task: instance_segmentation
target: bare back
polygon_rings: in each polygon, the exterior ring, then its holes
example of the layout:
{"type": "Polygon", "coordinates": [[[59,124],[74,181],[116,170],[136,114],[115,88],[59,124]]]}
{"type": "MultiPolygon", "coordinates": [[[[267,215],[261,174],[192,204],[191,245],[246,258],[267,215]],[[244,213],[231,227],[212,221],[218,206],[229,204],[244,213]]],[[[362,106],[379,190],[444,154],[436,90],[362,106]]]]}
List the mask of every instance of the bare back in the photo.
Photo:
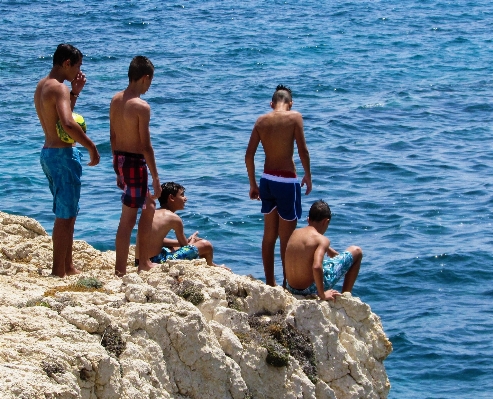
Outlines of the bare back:
{"type": "Polygon", "coordinates": [[[127,89],[116,94],[111,101],[110,110],[110,138],[113,151],[119,151],[143,154],[150,145],[149,120],[150,122],[150,107],[147,102],[140,98],[127,89]]]}
{"type": "MultiPolygon", "coordinates": [[[[178,234],[176,235],[183,234],[183,223],[180,217],[171,211],[162,208],[155,211],[152,223],[152,227],[147,244],[150,256],[151,257],[159,254],[163,246],[163,240],[172,229],[178,234]]],[[[136,258],[139,258],[138,248],[136,248],[136,258]]]]}
{"type": "Polygon", "coordinates": [[[58,136],[56,130],[56,124],[59,120],[64,118],[68,120],[72,119],[72,113],[69,90],[66,85],[53,78],[47,76],[39,81],[34,94],[34,102],[37,114],[45,135],[45,141],[44,146],[50,148],[59,148],[70,147],[76,144],[69,144],[62,141],[58,136]]]}
{"type": "Polygon", "coordinates": [[[312,226],[308,226],[303,228],[295,230],[292,234],[287,245],[285,257],[285,269],[287,281],[292,288],[302,289],[306,288],[314,282],[314,277],[313,268],[315,261],[315,257],[318,257],[318,261],[321,262],[325,253],[328,249],[331,241],[326,237],[320,234],[312,226]]]}
{"type": "Polygon", "coordinates": [[[269,113],[261,116],[257,120],[253,130],[257,132],[265,153],[265,157],[264,170],[283,170],[295,172],[295,166],[293,158],[294,148],[294,142],[296,141],[298,146],[306,146],[303,133],[302,115],[296,111],[273,111],[269,113]]]}

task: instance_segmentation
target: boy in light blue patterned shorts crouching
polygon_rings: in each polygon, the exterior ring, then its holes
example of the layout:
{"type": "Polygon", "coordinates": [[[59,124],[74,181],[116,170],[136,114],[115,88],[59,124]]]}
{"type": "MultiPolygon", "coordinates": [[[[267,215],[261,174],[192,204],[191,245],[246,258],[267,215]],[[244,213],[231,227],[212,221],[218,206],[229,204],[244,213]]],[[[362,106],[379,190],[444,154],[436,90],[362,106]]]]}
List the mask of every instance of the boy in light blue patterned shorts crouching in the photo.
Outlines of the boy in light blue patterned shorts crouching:
{"type": "Polygon", "coordinates": [[[332,287],[344,276],[342,292],[351,292],[359,272],[363,254],[361,248],[356,246],[351,246],[340,254],[330,247],[330,240],[323,235],[326,231],[331,219],[331,212],[329,206],[321,199],[312,205],[308,219],[308,226],[295,230],[288,241],[285,258],[285,265],[288,291],[295,295],[318,295],[323,300],[332,300],[341,294],[332,287]],[[329,259],[323,260],[325,254],[329,255],[329,259]]]}

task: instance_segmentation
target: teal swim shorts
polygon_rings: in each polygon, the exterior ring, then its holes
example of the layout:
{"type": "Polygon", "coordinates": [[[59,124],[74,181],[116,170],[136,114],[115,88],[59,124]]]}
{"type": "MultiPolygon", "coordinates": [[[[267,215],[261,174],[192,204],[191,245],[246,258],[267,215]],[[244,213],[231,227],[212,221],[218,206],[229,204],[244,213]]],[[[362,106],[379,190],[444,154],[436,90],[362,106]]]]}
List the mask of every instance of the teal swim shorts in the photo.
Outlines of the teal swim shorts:
{"type": "Polygon", "coordinates": [[[79,202],[80,196],[82,168],[81,163],[82,153],[75,147],[66,147],[62,148],[42,148],[40,156],[40,163],[49,183],[49,187],[53,197],[53,212],[57,218],[67,219],[78,216],[79,208],[79,202]]]}
{"type": "MultiPolygon", "coordinates": [[[[161,251],[158,255],[154,256],[150,259],[152,263],[164,263],[168,260],[191,260],[199,258],[199,252],[197,247],[193,245],[186,245],[174,251],[172,251],[164,246],[161,251]]],[[[139,266],[139,259],[135,259],[135,266],[139,266]]]]}
{"type": "MultiPolygon", "coordinates": [[[[353,257],[351,252],[345,251],[335,257],[326,259],[323,262],[324,291],[326,291],[333,288],[338,281],[345,275],[353,263],[353,257]]],[[[302,290],[293,288],[287,283],[286,289],[294,295],[317,295],[318,293],[315,281],[310,286],[302,290]]]]}

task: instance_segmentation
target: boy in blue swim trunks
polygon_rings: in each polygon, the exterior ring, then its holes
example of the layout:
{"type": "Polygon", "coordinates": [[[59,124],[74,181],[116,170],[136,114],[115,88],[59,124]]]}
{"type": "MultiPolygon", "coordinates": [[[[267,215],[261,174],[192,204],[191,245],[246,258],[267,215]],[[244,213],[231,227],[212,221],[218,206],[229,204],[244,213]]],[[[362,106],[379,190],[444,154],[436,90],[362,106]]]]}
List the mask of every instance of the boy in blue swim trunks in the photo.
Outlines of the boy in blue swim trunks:
{"type": "MultiPolygon", "coordinates": [[[[204,258],[208,265],[218,266],[213,261],[213,245],[208,241],[199,237],[197,231],[187,239],[184,233],[183,221],[175,212],[184,209],[187,199],[185,195],[185,188],[179,184],[172,182],[168,182],[161,185],[161,194],[158,199],[161,208],[156,210],[153,218],[151,232],[148,242],[148,247],[152,255],[150,259],[153,263],[163,263],[169,259],[176,259],[191,260],[199,258],[204,258]],[[176,239],[167,238],[168,233],[172,230],[175,232],[176,239]]],[[[135,254],[136,259],[135,264],[139,266],[139,239],[137,243],[135,254]]]]}
{"type": "Polygon", "coordinates": [[[351,292],[358,275],[363,255],[361,248],[356,246],[351,246],[340,254],[330,247],[330,240],[324,236],[331,219],[331,213],[330,208],[326,202],[319,200],[314,203],[309,211],[308,226],[295,230],[288,241],[285,258],[287,289],[294,295],[317,295],[323,300],[332,300],[341,294],[332,287],[344,276],[342,292],[351,292]],[[323,260],[325,254],[329,255],[329,259],[323,260]]]}
{"type": "MultiPolygon", "coordinates": [[[[250,185],[250,198],[262,201],[262,212],[264,216],[264,234],[262,244],[262,255],[266,284],[275,286],[274,267],[274,249],[278,236],[280,240],[280,251],[284,275],[284,262],[286,247],[289,238],[296,227],[297,221],[301,216],[301,186],[307,186],[305,195],[309,194],[312,188],[309,153],[305,141],[302,116],[299,112],[291,110],[293,103],[291,91],[287,86],[278,85],[272,97],[271,108],[274,110],[259,117],[254,126],[246,152],[245,159],[250,185]],[[254,156],[260,143],[262,143],[265,155],[264,170],[259,187],[256,182],[254,156]],[[293,158],[295,141],[297,145],[298,152],[305,174],[300,184],[297,177],[293,158]]],[[[285,286],[285,275],[282,284],[285,286]]]]}
{"type": "Polygon", "coordinates": [[[53,211],[55,215],[55,220],[52,234],[53,248],[53,258],[52,275],[62,277],[80,273],[73,265],[72,256],[73,237],[75,223],[79,208],[82,168],[81,162],[82,154],[76,147],[74,143],[68,143],[62,140],[57,133],[56,124],[60,123],[65,131],[70,137],[88,150],[90,158],[89,166],[94,166],[99,163],[100,157],[96,147],[72,116],[76,101],[86,82],[85,74],[81,70],[83,54],[76,48],[69,44],[59,44],[53,56],[53,66],[48,76],[39,81],[34,94],[34,102],[37,114],[44,132],[45,140],[40,157],[40,163],[49,183],[49,187],[53,197],[53,211]],[[71,89],[65,85],[64,81],[70,81],[71,89]]]}

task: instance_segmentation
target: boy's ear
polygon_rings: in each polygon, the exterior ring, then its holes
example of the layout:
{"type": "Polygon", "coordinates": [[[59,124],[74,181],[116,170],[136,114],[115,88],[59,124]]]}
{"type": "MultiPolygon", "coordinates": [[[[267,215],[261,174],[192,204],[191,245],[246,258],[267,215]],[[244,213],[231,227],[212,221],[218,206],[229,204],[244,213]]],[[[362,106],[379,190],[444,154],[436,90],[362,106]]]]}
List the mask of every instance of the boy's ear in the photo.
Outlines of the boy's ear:
{"type": "Polygon", "coordinates": [[[70,59],[68,59],[64,61],[63,60],[62,67],[66,68],[70,68],[72,66],[71,63],[70,59]]]}

